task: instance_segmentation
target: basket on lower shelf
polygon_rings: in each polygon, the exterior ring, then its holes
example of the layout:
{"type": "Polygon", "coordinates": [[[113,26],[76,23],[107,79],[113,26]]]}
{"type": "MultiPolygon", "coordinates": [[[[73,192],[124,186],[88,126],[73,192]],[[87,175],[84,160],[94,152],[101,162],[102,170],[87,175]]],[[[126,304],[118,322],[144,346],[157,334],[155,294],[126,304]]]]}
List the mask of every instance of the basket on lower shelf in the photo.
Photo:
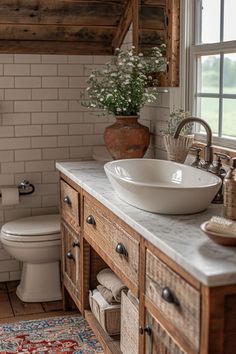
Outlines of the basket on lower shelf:
{"type": "Polygon", "coordinates": [[[116,304],[112,305],[108,303],[107,302],[99,292],[96,288],[95,290],[90,290],[89,295],[89,301],[91,309],[91,310],[98,321],[104,330],[110,335],[115,335],[120,334],[120,314],[121,306],[120,304],[116,304]]]}
{"type": "Polygon", "coordinates": [[[138,301],[130,291],[129,291],[127,295],[122,291],[121,304],[121,324],[120,347],[123,354],[137,354],[139,351],[139,311],[138,307],[139,305],[138,301]]]}

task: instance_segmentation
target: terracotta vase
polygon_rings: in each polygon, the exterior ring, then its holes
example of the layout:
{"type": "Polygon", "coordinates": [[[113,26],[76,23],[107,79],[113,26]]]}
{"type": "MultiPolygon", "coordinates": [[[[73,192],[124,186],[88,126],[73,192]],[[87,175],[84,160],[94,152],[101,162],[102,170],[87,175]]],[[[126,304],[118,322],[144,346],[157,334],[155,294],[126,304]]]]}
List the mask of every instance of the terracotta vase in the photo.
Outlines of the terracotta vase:
{"type": "Polygon", "coordinates": [[[116,116],[116,122],[105,129],[104,135],[104,139],[106,146],[113,159],[116,159],[142,158],[147,150],[150,142],[150,136],[149,129],[145,126],[138,123],[138,116],[116,116]]]}

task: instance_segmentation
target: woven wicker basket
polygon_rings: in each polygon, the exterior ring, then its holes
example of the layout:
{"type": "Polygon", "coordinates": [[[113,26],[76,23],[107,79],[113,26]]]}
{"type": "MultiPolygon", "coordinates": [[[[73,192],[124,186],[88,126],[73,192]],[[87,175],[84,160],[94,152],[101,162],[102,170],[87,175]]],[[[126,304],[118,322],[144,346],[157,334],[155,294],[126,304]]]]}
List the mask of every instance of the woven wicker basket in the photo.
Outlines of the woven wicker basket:
{"type": "Polygon", "coordinates": [[[96,318],[99,322],[103,329],[110,335],[115,335],[120,334],[120,329],[121,305],[119,304],[111,305],[107,303],[100,293],[96,290],[91,291],[90,289],[89,296],[89,301],[91,309],[91,310],[96,318]]]}
{"type": "Polygon", "coordinates": [[[172,135],[163,135],[164,143],[167,152],[168,160],[175,161],[175,162],[184,163],[185,160],[188,154],[190,148],[193,144],[194,140],[194,135],[179,136],[176,140],[172,135]]]}
{"type": "Polygon", "coordinates": [[[129,297],[122,291],[121,306],[121,326],[120,347],[123,354],[137,354],[139,351],[139,318],[138,301],[133,295],[129,297]]]}

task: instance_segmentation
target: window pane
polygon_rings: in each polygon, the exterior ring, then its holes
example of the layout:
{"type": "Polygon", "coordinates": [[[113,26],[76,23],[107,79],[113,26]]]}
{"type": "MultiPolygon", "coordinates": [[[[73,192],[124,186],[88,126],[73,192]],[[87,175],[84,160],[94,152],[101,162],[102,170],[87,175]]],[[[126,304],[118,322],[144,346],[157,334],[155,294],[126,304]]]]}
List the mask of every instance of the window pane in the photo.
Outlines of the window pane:
{"type": "Polygon", "coordinates": [[[236,27],[235,23],[236,5],[236,1],[234,0],[224,0],[224,41],[236,40],[236,27]]]}
{"type": "Polygon", "coordinates": [[[223,99],[223,122],[222,131],[223,135],[227,136],[236,137],[236,99],[223,99]]]}
{"type": "Polygon", "coordinates": [[[225,54],[224,57],[224,77],[223,81],[224,83],[223,92],[226,94],[236,94],[236,53],[231,53],[233,54],[225,54]]]}
{"type": "MultiPolygon", "coordinates": [[[[202,0],[202,10],[201,15],[202,13],[201,35],[201,42],[204,43],[212,43],[219,42],[220,40],[220,0],[202,0]]],[[[231,0],[234,1],[236,0],[231,0]]]]}
{"type": "MultiPolygon", "coordinates": [[[[212,130],[213,134],[218,134],[218,130],[219,112],[219,99],[215,98],[211,98],[199,97],[198,100],[198,107],[197,105],[198,116],[205,120],[210,126],[212,130]]],[[[204,127],[200,126],[200,131],[198,132],[205,133],[205,131],[204,127]]]]}
{"type": "Polygon", "coordinates": [[[219,88],[220,66],[220,55],[211,55],[207,56],[202,56],[199,61],[199,65],[198,86],[199,84],[198,92],[203,93],[219,93],[219,88]]]}

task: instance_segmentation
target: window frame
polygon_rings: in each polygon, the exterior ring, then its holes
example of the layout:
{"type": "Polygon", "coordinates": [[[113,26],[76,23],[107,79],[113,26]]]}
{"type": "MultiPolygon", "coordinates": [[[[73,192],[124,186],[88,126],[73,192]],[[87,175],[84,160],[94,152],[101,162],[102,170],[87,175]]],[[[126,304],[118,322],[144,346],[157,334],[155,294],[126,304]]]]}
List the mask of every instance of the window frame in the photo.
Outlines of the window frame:
{"type": "MultiPolygon", "coordinates": [[[[195,116],[197,112],[197,97],[214,97],[219,99],[219,113],[221,119],[222,113],[223,106],[222,104],[223,98],[232,98],[236,100],[236,94],[223,94],[223,55],[227,53],[236,53],[236,40],[223,42],[224,13],[223,12],[224,0],[221,0],[221,18],[220,33],[220,38],[221,42],[205,44],[207,43],[200,43],[201,33],[200,34],[201,24],[201,13],[200,8],[201,4],[201,0],[194,0],[194,4],[192,8],[192,12],[188,15],[190,16],[189,23],[193,29],[189,52],[190,58],[189,73],[190,71],[189,93],[190,91],[188,102],[189,109],[195,116]],[[219,93],[215,94],[203,93],[197,94],[197,85],[199,81],[197,80],[198,74],[198,61],[201,56],[208,55],[212,55],[216,54],[220,55],[220,72],[219,93]]],[[[219,136],[213,136],[213,144],[236,149],[236,138],[230,137],[226,137],[222,135],[222,119],[219,120],[219,136]]],[[[196,140],[205,141],[205,134],[195,131],[196,140]]]]}

